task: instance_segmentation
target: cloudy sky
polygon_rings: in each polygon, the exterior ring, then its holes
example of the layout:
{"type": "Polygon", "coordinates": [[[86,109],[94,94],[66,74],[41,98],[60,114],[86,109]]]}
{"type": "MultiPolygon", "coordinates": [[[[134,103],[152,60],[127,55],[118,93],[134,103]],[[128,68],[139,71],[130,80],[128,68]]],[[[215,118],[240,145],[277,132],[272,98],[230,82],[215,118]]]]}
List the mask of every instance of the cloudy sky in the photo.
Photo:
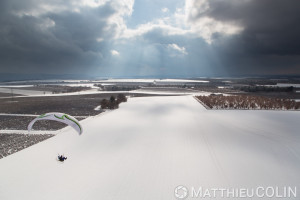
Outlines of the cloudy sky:
{"type": "Polygon", "coordinates": [[[120,77],[124,76],[184,76],[188,77],[209,76],[268,75],[300,75],[300,13],[300,0],[167,0],[54,0],[50,1],[42,0],[0,0],[0,73],[59,74],[79,74],[83,75],[120,77]]]}

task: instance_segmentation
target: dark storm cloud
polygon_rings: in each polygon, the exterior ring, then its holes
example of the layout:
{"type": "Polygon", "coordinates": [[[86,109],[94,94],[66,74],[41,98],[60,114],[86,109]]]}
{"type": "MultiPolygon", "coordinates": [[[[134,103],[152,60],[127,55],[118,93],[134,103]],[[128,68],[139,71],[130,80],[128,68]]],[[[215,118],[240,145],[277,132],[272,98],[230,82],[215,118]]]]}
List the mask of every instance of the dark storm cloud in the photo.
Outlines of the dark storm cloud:
{"type": "MultiPolygon", "coordinates": [[[[157,25],[142,33],[137,34],[126,39],[122,38],[122,30],[126,30],[126,15],[121,15],[125,21],[111,23],[110,19],[119,12],[122,2],[114,1],[109,1],[99,7],[81,6],[73,7],[78,1],[54,0],[47,4],[47,1],[35,0],[20,1],[16,0],[1,0],[0,5],[0,72],[41,73],[60,74],[64,73],[87,74],[99,76],[106,75],[128,76],[133,75],[175,76],[179,75],[188,76],[215,76],[287,74],[300,74],[300,28],[298,24],[300,20],[300,0],[207,0],[208,6],[203,9],[202,1],[195,0],[192,14],[188,18],[190,23],[196,23],[204,17],[212,18],[219,22],[236,26],[243,27],[243,31],[236,34],[223,34],[227,31],[215,32],[212,37],[212,43],[208,43],[204,38],[187,30],[187,34],[169,34],[167,26],[161,26],[157,25]],[[180,48],[185,48],[186,53],[179,52],[180,48]],[[112,55],[111,50],[118,51],[117,55],[112,55]]],[[[141,17],[140,21],[144,20],[141,12],[137,12],[131,16],[141,17]]],[[[131,26],[138,27],[139,23],[131,26]]]]}
{"type": "MultiPolygon", "coordinates": [[[[86,7],[77,12],[73,12],[68,10],[61,12],[54,12],[55,10],[42,13],[36,16],[25,13],[36,11],[31,9],[36,7],[39,12],[39,1],[17,1],[9,0],[7,1],[1,1],[0,6],[1,11],[0,26],[0,60],[1,72],[54,73],[83,73],[88,72],[89,67],[95,67],[102,57],[102,52],[106,47],[106,42],[97,42],[98,37],[109,38],[114,34],[109,35],[105,34],[104,30],[107,26],[107,20],[115,11],[110,4],[106,4],[97,8],[86,7]]],[[[62,6],[68,6],[63,3],[62,6]]]]}
{"type": "Polygon", "coordinates": [[[244,31],[237,35],[225,38],[216,34],[214,46],[219,57],[223,62],[224,66],[230,71],[237,74],[258,74],[262,73],[283,74],[300,74],[300,28],[299,24],[300,18],[299,12],[300,8],[300,1],[296,0],[232,0],[228,1],[214,0],[209,0],[209,9],[204,12],[198,6],[198,12],[194,16],[190,16],[190,21],[195,22],[200,18],[204,16],[208,16],[222,22],[235,24],[244,27],[244,31]]]}

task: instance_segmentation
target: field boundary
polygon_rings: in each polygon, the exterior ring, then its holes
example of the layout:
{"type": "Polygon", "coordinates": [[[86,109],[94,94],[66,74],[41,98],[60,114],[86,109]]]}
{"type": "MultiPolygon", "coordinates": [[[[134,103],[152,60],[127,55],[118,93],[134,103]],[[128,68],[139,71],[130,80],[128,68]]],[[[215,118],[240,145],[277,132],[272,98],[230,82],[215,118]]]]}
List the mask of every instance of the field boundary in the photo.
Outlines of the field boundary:
{"type": "Polygon", "coordinates": [[[231,111],[235,110],[239,110],[256,111],[300,111],[300,109],[279,109],[275,108],[271,109],[259,108],[211,108],[208,106],[203,102],[199,99],[198,100],[197,96],[193,96],[195,100],[196,99],[202,106],[204,106],[206,110],[233,110],[231,111]]]}
{"type": "Polygon", "coordinates": [[[210,108],[199,99],[195,96],[192,97],[197,101],[204,107],[205,107],[205,109],[209,110],[213,110],[210,108]]]}

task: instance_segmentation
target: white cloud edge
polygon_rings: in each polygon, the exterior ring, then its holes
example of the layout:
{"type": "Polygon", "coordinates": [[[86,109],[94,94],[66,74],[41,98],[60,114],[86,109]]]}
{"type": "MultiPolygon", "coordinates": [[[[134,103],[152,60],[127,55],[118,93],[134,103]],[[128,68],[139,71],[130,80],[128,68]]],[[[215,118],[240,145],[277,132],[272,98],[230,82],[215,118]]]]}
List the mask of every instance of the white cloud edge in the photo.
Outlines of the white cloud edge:
{"type": "Polygon", "coordinates": [[[113,56],[119,56],[121,54],[116,50],[112,50],[110,51],[113,56]]]}
{"type": "MultiPolygon", "coordinates": [[[[138,25],[136,29],[131,29],[127,28],[126,23],[123,27],[124,29],[120,31],[120,33],[117,39],[121,38],[125,39],[137,37],[147,33],[156,29],[161,29],[165,35],[191,35],[195,37],[201,37],[210,45],[213,41],[213,34],[218,33],[225,35],[232,35],[237,34],[243,31],[243,27],[234,24],[222,22],[206,16],[199,18],[196,20],[190,20],[197,14],[194,6],[192,5],[196,4],[201,7],[200,12],[205,12],[209,7],[208,0],[186,0],[184,8],[177,8],[175,13],[171,13],[169,17],[160,18],[143,24],[138,25]]],[[[162,8],[162,11],[166,8],[162,8]]]]}
{"type": "Polygon", "coordinates": [[[185,47],[181,47],[174,43],[170,44],[168,44],[168,48],[175,50],[178,52],[179,52],[184,55],[187,55],[188,54],[185,47]]]}
{"type": "Polygon", "coordinates": [[[164,13],[170,12],[169,11],[169,9],[165,7],[160,10],[164,13]]]}

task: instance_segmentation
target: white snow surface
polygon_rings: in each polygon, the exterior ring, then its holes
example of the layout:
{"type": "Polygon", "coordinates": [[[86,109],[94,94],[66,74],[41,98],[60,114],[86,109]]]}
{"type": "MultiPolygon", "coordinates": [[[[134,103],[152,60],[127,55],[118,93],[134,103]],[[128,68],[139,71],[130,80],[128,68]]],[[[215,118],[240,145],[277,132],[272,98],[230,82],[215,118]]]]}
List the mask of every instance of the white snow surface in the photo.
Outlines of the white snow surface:
{"type": "Polygon", "coordinates": [[[0,116],[16,116],[31,117],[36,117],[40,115],[28,114],[16,114],[4,113],[0,113],[0,116]]]}
{"type": "MultiPolygon", "coordinates": [[[[51,95],[52,93],[53,92],[45,91],[46,92],[42,91],[35,90],[17,89],[20,87],[17,87],[12,90],[10,88],[0,87],[0,93],[13,93],[14,96],[19,95],[34,96],[51,95]]],[[[21,86],[20,88],[22,88],[21,86]]]]}
{"type": "MultiPolygon", "coordinates": [[[[152,90],[154,91],[145,90],[141,89],[129,91],[100,91],[96,89],[91,89],[87,90],[78,92],[62,93],[54,94],[50,93],[42,94],[42,91],[24,90],[18,90],[19,94],[25,95],[27,96],[18,96],[16,93],[14,97],[12,98],[17,98],[22,97],[20,98],[29,97],[37,97],[56,96],[67,96],[78,95],[97,94],[111,94],[116,93],[116,94],[120,93],[129,94],[127,95],[134,94],[138,94],[136,93],[143,94],[162,95],[204,95],[206,96],[211,94],[210,92],[206,92],[200,91],[199,92],[193,91],[182,92],[166,91],[158,91],[152,90]]],[[[11,97],[0,97],[0,99],[11,99],[11,97]]],[[[1,89],[0,87],[0,92],[2,92],[1,89]]]]}
{"type": "MultiPolygon", "coordinates": [[[[29,134],[28,130],[0,130],[0,134],[29,134]]],[[[61,132],[57,131],[51,131],[47,130],[49,131],[36,130],[32,130],[31,132],[30,130],[30,134],[58,134],[61,132]]]]}
{"type": "Polygon", "coordinates": [[[102,80],[98,82],[102,82],[116,83],[121,82],[130,82],[134,83],[137,82],[142,83],[140,82],[147,83],[152,83],[154,82],[161,83],[159,82],[164,83],[206,83],[210,81],[204,80],[199,80],[181,79],[109,79],[107,80],[102,80]]]}
{"type": "Polygon", "coordinates": [[[291,87],[300,88],[300,84],[296,84],[286,83],[277,83],[277,85],[275,86],[282,87],[291,87]]]}
{"type": "Polygon", "coordinates": [[[260,186],[297,186],[297,196],[299,196],[300,172],[300,143],[299,122],[300,112],[292,111],[275,112],[271,111],[236,111],[207,110],[191,96],[174,96],[172,97],[150,97],[130,98],[127,103],[122,103],[118,110],[97,116],[81,121],[84,131],[80,137],[72,128],[65,128],[56,136],[0,160],[0,199],[7,200],[67,200],[99,199],[112,200],[161,200],[174,199],[174,188],[179,185],[183,185],[187,187],[222,188],[252,188],[260,186]],[[69,158],[62,164],[56,161],[57,153],[63,153],[69,158]]]}
{"type": "Polygon", "coordinates": [[[32,87],[34,87],[34,85],[0,85],[0,88],[15,88],[13,89],[17,88],[32,87]]]}

